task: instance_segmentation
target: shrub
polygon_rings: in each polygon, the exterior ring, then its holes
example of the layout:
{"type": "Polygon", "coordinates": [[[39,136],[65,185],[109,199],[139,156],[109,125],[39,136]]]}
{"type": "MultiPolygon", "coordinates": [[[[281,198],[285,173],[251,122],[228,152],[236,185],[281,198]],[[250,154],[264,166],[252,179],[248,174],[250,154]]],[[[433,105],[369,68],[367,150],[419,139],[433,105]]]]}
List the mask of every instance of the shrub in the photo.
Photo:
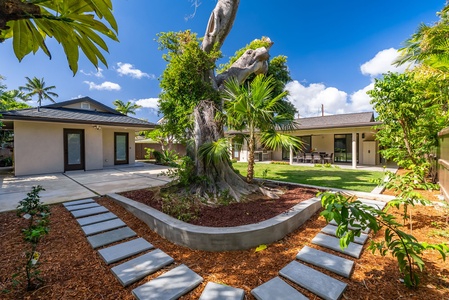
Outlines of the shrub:
{"type": "Polygon", "coordinates": [[[159,164],[168,166],[177,167],[178,165],[176,161],[177,161],[179,157],[178,156],[175,150],[165,150],[161,152],[155,150],[151,152],[155,158],[156,162],[156,164],[159,164]]]}

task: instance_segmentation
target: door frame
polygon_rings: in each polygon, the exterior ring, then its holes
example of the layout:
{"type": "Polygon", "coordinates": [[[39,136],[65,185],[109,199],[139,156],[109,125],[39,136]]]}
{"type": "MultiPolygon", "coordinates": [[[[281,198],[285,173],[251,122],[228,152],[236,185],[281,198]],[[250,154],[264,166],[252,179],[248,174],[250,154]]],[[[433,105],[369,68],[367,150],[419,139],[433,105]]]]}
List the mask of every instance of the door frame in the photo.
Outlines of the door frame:
{"type": "Polygon", "coordinates": [[[84,129],[73,129],[65,128],[64,127],[63,132],[64,164],[64,172],[68,171],[77,170],[85,170],[85,133],[84,129]],[[80,164],[68,164],[68,134],[72,134],[70,133],[76,133],[80,134],[80,138],[81,160],[80,164]]]}
{"type": "Polygon", "coordinates": [[[127,164],[129,164],[129,133],[127,132],[114,132],[114,165],[127,164]],[[117,160],[117,136],[126,136],[126,160],[117,160]]]}

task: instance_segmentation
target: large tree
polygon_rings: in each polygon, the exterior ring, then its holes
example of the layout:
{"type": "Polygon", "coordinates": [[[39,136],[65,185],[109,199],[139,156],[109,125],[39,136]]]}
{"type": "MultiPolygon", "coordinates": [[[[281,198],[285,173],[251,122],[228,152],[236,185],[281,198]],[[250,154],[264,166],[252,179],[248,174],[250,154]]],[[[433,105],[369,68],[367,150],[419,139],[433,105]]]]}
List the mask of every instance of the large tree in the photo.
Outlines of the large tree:
{"type": "MultiPolygon", "coordinates": [[[[160,106],[168,125],[177,130],[177,134],[193,138],[196,178],[202,178],[201,183],[193,186],[195,192],[204,195],[218,195],[224,191],[235,199],[239,199],[244,195],[260,189],[258,186],[246,183],[243,177],[235,173],[228,159],[224,156],[207,155],[205,149],[221,149],[220,153],[226,153],[226,144],[222,143],[224,135],[224,120],[223,115],[224,101],[220,96],[220,91],[224,90],[226,82],[232,78],[236,83],[241,84],[254,75],[266,73],[269,69],[269,50],[272,45],[270,38],[259,39],[260,45],[256,48],[249,47],[236,55],[234,59],[216,75],[215,68],[216,61],[221,55],[220,50],[233,25],[240,0],[218,0],[216,5],[211,14],[201,44],[195,34],[189,32],[167,33],[160,35],[159,40],[160,48],[169,51],[164,57],[168,63],[167,67],[162,76],[161,83],[162,91],[160,106]],[[211,157],[220,157],[223,159],[211,159],[211,157]],[[186,126],[177,126],[184,123],[186,126]]],[[[293,110],[291,105],[288,110],[293,110]]]]}
{"type": "Polygon", "coordinates": [[[52,91],[57,87],[53,86],[47,86],[43,78],[40,79],[34,76],[31,80],[29,77],[25,77],[27,82],[24,86],[20,86],[18,90],[27,92],[25,96],[26,97],[30,98],[34,96],[37,96],[38,109],[41,105],[43,100],[48,100],[55,103],[54,97],[58,97],[58,94],[52,91]]]}
{"type": "Polygon", "coordinates": [[[65,53],[71,70],[75,75],[78,69],[79,48],[94,65],[97,68],[99,59],[107,67],[107,62],[100,50],[108,51],[108,48],[101,35],[117,41],[118,26],[112,13],[112,0],[42,0],[36,1],[14,0],[0,0],[0,43],[9,38],[13,39],[14,52],[19,61],[32,52],[36,53],[41,48],[51,59],[51,53],[45,42],[46,38],[53,38],[61,44],[65,53]],[[107,21],[103,24],[102,19],[107,21]],[[109,27],[104,24],[109,24],[109,27]]]}

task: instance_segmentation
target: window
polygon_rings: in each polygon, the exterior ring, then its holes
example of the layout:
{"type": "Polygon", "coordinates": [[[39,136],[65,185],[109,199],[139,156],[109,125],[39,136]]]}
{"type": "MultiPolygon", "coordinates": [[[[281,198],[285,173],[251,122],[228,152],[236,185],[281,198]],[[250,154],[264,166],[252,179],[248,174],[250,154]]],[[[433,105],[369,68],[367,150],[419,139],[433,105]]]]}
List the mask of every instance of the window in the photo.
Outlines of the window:
{"type": "Polygon", "coordinates": [[[88,102],[82,102],[81,104],[81,108],[84,109],[90,109],[90,103],[88,102]]]}

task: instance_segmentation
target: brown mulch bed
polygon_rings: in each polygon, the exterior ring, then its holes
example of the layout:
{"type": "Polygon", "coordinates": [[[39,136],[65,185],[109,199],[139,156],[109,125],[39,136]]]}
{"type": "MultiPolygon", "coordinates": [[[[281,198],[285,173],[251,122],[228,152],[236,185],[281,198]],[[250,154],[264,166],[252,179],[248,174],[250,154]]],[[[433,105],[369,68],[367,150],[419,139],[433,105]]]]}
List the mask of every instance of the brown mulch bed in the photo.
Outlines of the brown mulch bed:
{"type": "MultiPolygon", "coordinates": [[[[251,249],[241,251],[211,252],[192,250],[172,244],[152,231],[142,222],[110,199],[103,197],[96,200],[117,215],[141,237],[145,239],[174,258],[174,264],[126,288],[122,287],[112,274],[110,268],[114,266],[106,266],[95,250],[90,247],[78,224],[68,211],[61,204],[52,206],[51,230],[40,246],[41,275],[46,283],[35,291],[24,292],[23,285],[5,294],[0,294],[0,299],[134,299],[130,290],[182,263],[186,265],[204,278],[203,283],[182,299],[198,299],[207,282],[211,281],[245,289],[246,299],[254,299],[250,293],[252,289],[278,275],[278,271],[294,259],[299,250],[306,245],[323,250],[324,249],[310,244],[312,239],[326,223],[318,214],[309,219],[304,225],[280,241],[270,244],[266,250],[258,252],[251,249]]],[[[350,280],[336,275],[331,276],[349,284],[343,299],[449,299],[449,262],[443,262],[435,252],[425,252],[424,259],[427,268],[421,275],[421,287],[416,290],[407,289],[399,282],[400,276],[395,259],[389,256],[384,258],[365,250],[360,259],[352,259],[356,262],[354,272],[350,280]]],[[[11,289],[11,277],[24,260],[23,253],[25,246],[22,240],[20,230],[24,220],[17,218],[14,212],[0,213],[0,290],[11,289]]],[[[437,234],[443,232],[449,232],[449,227],[444,223],[445,217],[444,212],[433,207],[415,207],[413,214],[413,234],[418,240],[435,243],[448,242],[449,238],[437,234]]],[[[305,290],[297,288],[311,299],[319,299],[305,290]]],[[[375,239],[380,239],[383,232],[379,232],[375,239]]],[[[400,212],[390,211],[399,217],[400,212]]]]}

